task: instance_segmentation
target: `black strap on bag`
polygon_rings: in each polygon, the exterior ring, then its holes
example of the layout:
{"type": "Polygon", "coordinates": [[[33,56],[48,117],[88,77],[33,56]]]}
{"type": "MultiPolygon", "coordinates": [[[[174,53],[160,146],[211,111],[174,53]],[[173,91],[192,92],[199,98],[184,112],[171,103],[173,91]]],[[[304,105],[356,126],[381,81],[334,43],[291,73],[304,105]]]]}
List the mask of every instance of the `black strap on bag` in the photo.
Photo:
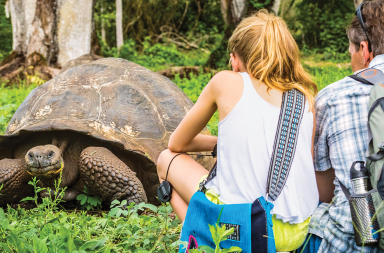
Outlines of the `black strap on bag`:
{"type": "MultiPolygon", "coordinates": [[[[305,108],[305,97],[303,93],[296,89],[291,90],[283,93],[282,105],[281,107],[278,125],[275,137],[273,152],[270,163],[267,187],[267,194],[274,202],[280,194],[287,180],[295,153],[300,126],[305,108]]],[[[199,191],[205,191],[205,185],[215,177],[217,173],[217,163],[215,163],[208,176],[204,181],[200,183],[199,191]]]]}

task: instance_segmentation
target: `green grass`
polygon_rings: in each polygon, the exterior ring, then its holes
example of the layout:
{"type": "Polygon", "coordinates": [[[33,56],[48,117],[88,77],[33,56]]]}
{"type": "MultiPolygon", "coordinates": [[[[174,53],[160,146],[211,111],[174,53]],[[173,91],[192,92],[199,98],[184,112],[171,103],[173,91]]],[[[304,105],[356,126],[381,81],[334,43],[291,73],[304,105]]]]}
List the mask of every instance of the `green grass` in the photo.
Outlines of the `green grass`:
{"type": "Polygon", "coordinates": [[[317,86],[319,90],[319,91],[328,85],[344,78],[345,77],[353,74],[352,69],[351,67],[345,68],[341,68],[334,66],[330,65],[322,67],[311,67],[307,65],[304,65],[304,67],[313,77],[313,79],[317,86]]]}
{"type": "Polygon", "coordinates": [[[0,134],[4,133],[10,120],[15,112],[19,106],[24,100],[28,95],[37,85],[31,84],[33,85],[26,86],[22,83],[11,87],[5,87],[5,83],[0,86],[0,134]]]}
{"type": "Polygon", "coordinates": [[[35,207],[29,210],[19,208],[15,209],[9,207],[6,212],[0,207],[0,252],[10,252],[27,253],[31,252],[48,253],[75,253],[98,252],[102,253],[117,252],[145,252],[176,253],[178,239],[181,228],[180,219],[171,219],[169,215],[172,210],[169,204],[158,207],[149,204],[141,203],[136,205],[133,203],[125,207],[127,200],[120,202],[116,200],[112,203],[113,207],[109,213],[100,211],[93,215],[83,211],[66,211],[59,207],[65,190],[59,188],[60,179],[54,188],[58,198],[52,197],[38,198],[38,192],[43,189],[38,186],[35,178],[29,183],[35,187],[35,196],[24,199],[35,204],[35,207]]]}

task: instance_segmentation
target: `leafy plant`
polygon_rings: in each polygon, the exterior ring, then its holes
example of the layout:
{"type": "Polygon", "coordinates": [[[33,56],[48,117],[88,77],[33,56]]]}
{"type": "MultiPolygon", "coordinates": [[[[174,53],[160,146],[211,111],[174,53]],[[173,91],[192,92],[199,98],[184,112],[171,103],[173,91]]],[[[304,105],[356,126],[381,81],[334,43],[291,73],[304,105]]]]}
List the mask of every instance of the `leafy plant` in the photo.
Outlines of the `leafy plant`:
{"type": "MultiPolygon", "coordinates": [[[[100,211],[98,216],[88,215],[86,211],[72,212],[54,208],[61,198],[61,194],[54,194],[41,200],[38,196],[45,189],[38,186],[39,182],[35,179],[31,182],[35,190],[35,196],[29,199],[38,205],[34,208],[27,210],[19,208],[15,210],[9,206],[6,212],[0,207],[0,252],[46,252],[50,253],[81,252],[142,252],[177,253],[177,242],[181,227],[179,219],[171,219],[169,215],[172,209],[169,204],[157,207],[145,203],[133,204],[124,209],[125,201],[115,201],[113,208],[118,207],[124,210],[128,210],[128,216],[120,215],[109,216],[106,212],[100,211]]],[[[60,192],[59,188],[55,187],[55,192],[60,192]]]]}
{"type": "Polygon", "coordinates": [[[102,200],[100,197],[93,195],[85,185],[84,187],[84,192],[83,194],[79,194],[76,198],[76,200],[78,200],[82,208],[82,209],[91,210],[100,210],[102,207],[102,200]]]}
{"type": "Polygon", "coordinates": [[[62,171],[61,171],[58,179],[54,183],[54,189],[47,188],[43,188],[38,185],[39,180],[37,180],[35,176],[31,179],[33,180],[28,183],[34,187],[35,197],[27,197],[21,200],[21,202],[33,201],[37,207],[38,213],[36,215],[38,225],[39,223],[39,217],[44,217],[44,222],[46,225],[50,213],[58,210],[58,206],[61,202],[65,202],[63,199],[65,193],[66,187],[62,188],[60,186],[62,179],[62,171]],[[39,193],[45,191],[47,197],[42,197],[42,203],[39,203],[39,193]]]}

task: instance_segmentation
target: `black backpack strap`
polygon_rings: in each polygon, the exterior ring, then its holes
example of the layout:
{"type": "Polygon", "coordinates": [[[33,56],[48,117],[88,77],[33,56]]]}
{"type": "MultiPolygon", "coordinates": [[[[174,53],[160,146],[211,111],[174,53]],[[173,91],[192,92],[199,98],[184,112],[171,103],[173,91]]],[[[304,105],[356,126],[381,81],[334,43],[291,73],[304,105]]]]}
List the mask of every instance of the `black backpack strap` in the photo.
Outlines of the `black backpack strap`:
{"type": "Polygon", "coordinates": [[[349,202],[350,198],[351,195],[349,191],[345,185],[336,177],[342,190],[346,197],[349,202]]]}
{"type": "Polygon", "coordinates": [[[275,137],[273,152],[271,157],[267,187],[267,194],[274,202],[282,191],[287,180],[295,154],[296,146],[301,122],[305,108],[305,97],[303,93],[295,89],[289,91],[284,93],[283,96],[282,106],[280,112],[279,121],[275,137]]]}
{"type": "MultiPolygon", "coordinates": [[[[198,191],[204,192],[205,190],[205,185],[209,182],[215,177],[216,177],[217,171],[217,160],[214,165],[210,171],[206,179],[205,179],[201,182],[200,182],[198,191]]],[[[214,158],[217,157],[217,144],[216,144],[212,153],[212,155],[214,158]]]]}
{"type": "Polygon", "coordinates": [[[384,86],[384,74],[381,70],[373,68],[367,68],[353,75],[349,76],[351,78],[362,83],[372,85],[379,84],[383,84],[384,86]]]}
{"type": "Polygon", "coordinates": [[[349,77],[361,83],[370,85],[374,85],[374,84],[365,79],[360,77],[356,75],[350,75],[349,77]]]}

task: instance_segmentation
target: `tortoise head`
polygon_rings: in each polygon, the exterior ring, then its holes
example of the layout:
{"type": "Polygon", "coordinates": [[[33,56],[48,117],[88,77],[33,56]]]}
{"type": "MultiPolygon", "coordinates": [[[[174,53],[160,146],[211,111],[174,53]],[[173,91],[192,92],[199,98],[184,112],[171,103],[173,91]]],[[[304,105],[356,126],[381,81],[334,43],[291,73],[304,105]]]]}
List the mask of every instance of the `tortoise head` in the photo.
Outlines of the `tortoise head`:
{"type": "Polygon", "coordinates": [[[54,145],[46,145],[44,146],[37,146],[33,148],[28,151],[25,157],[27,172],[33,176],[44,178],[51,178],[55,177],[60,173],[64,166],[63,158],[62,157],[62,153],[59,148],[54,145]]]}

